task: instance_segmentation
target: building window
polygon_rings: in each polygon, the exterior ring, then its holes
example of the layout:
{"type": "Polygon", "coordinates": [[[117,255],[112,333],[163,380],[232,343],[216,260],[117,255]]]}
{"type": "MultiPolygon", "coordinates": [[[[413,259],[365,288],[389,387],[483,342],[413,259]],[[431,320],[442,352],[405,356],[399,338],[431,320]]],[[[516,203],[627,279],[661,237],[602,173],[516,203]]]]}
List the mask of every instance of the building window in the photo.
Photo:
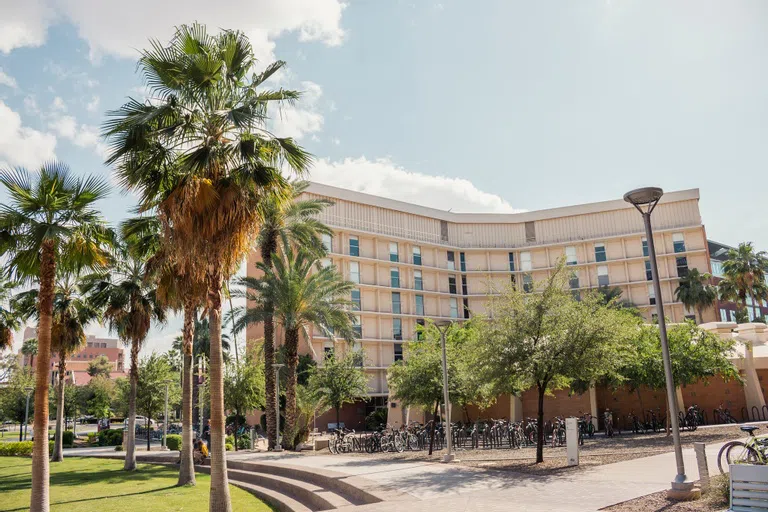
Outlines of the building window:
{"type": "Polygon", "coordinates": [[[469,319],[471,315],[470,312],[468,299],[464,298],[463,301],[463,309],[464,317],[465,319],[469,319]]]}
{"type": "Polygon", "coordinates": [[[566,260],[566,265],[575,265],[578,263],[577,258],[576,247],[570,246],[565,248],[566,260]]]}
{"type": "Polygon", "coordinates": [[[511,271],[515,271],[515,263],[514,254],[513,252],[509,252],[508,256],[509,260],[509,270],[511,271]]]}
{"type": "Polygon", "coordinates": [[[715,260],[711,260],[712,275],[716,277],[722,277],[724,276],[722,262],[720,261],[715,260]]]}
{"type": "Polygon", "coordinates": [[[677,273],[678,277],[684,277],[688,275],[688,268],[687,257],[677,257],[676,260],[677,273]]]}
{"type": "Polygon", "coordinates": [[[571,289],[578,289],[580,286],[579,278],[578,273],[574,271],[571,275],[569,280],[569,284],[571,289]]]}
{"type": "Polygon", "coordinates": [[[389,246],[390,256],[390,261],[393,262],[398,262],[399,260],[398,243],[394,242],[390,242],[389,246]]]}
{"type": "Polygon", "coordinates": [[[673,233],[673,248],[675,253],[686,252],[686,248],[683,233],[673,233]]]}
{"type": "Polygon", "coordinates": [[[417,327],[419,326],[424,327],[425,325],[425,320],[423,319],[417,319],[416,321],[417,329],[416,334],[416,338],[418,341],[422,341],[424,339],[424,335],[422,331],[417,327]]]}
{"type": "Polygon", "coordinates": [[[352,327],[356,337],[358,338],[362,338],[362,325],[361,320],[358,316],[353,316],[352,319],[352,327]]]}
{"type": "Polygon", "coordinates": [[[393,318],[393,338],[396,340],[402,340],[402,320],[399,318],[393,318]]]}
{"type": "Polygon", "coordinates": [[[456,298],[452,297],[450,299],[450,317],[453,318],[458,318],[458,302],[456,298]]]}
{"type": "Polygon", "coordinates": [[[326,252],[331,253],[332,251],[332,236],[329,234],[326,233],[322,234],[322,242],[324,249],[325,247],[326,252]]]}
{"type": "Polygon", "coordinates": [[[352,290],[351,295],[352,309],[356,311],[360,311],[361,309],[361,293],[359,289],[356,289],[352,290]]]}
{"type": "Polygon", "coordinates": [[[360,283],[360,278],[359,263],[357,262],[350,262],[350,281],[354,283],[360,283]]]}
{"type": "Polygon", "coordinates": [[[598,285],[602,287],[605,286],[609,286],[608,266],[597,266],[598,280],[598,285]]]}
{"type": "Polygon", "coordinates": [[[460,252],[460,268],[461,272],[466,272],[466,261],[465,254],[464,252],[460,252]]]}
{"type": "Polygon", "coordinates": [[[449,293],[453,294],[457,294],[456,277],[457,276],[453,275],[449,276],[448,280],[449,284],[449,293]]]}
{"type": "Polygon", "coordinates": [[[415,295],[415,314],[420,316],[424,316],[424,299],[423,295],[415,295]]]}
{"type": "Polygon", "coordinates": [[[521,271],[528,271],[532,270],[532,266],[531,253],[529,252],[520,252],[521,271]]]}
{"type": "Polygon", "coordinates": [[[535,224],[533,221],[525,222],[525,228],[526,242],[535,242],[536,240],[535,224]]]}
{"type": "Polygon", "coordinates": [[[392,304],[392,313],[397,314],[401,314],[401,297],[399,292],[392,292],[392,298],[391,296],[392,304]]]}
{"type": "Polygon", "coordinates": [[[448,251],[447,254],[447,268],[451,270],[455,270],[455,253],[452,251],[448,251]]]}
{"type": "Polygon", "coordinates": [[[604,243],[597,243],[594,245],[595,255],[595,262],[603,262],[607,261],[606,251],[604,243]]]}
{"type": "Polygon", "coordinates": [[[466,275],[462,275],[461,277],[462,287],[462,294],[464,295],[468,295],[468,290],[467,279],[466,275]]]}
{"type": "Polygon", "coordinates": [[[530,274],[524,274],[523,277],[523,288],[524,292],[528,293],[532,291],[533,291],[533,282],[532,275],[530,274]]]}
{"type": "Polygon", "coordinates": [[[718,311],[720,311],[720,318],[722,322],[726,322],[729,321],[728,316],[728,311],[725,309],[722,308],[718,311]]]}
{"type": "Polygon", "coordinates": [[[400,286],[400,281],[399,270],[396,268],[391,268],[390,273],[390,283],[391,287],[395,288],[399,288],[400,286]]]}
{"type": "Polygon", "coordinates": [[[350,256],[359,256],[359,239],[355,236],[350,236],[349,241],[349,252],[350,256]]]}
{"type": "Polygon", "coordinates": [[[417,290],[423,290],[422,272],[419,270],[415,270],[414,273],[414,289],[417,290]]]}
{"type": "Polygon", "coordinates": [[[412,252],[413,260],[413,264],[417,265],[421,265],[422,263],[421,248],[418,246],[413,246],[412,252]]]}
{"type": "Polygon", "coordinates": [[[394,346],[394,360],[395,362],[404,360],[403,359],[403,344],[401,343],[395,343],[394,346]]]}
{"type": "Polygon", "coordinates": [[[655,290],[653,285],[649,284],[648,286],[649,304],[651,305],[655,305],[656,303],[655,290]]]}
{"type": "Polygon", "coordinates": [[[641,241],[642,245],[642,249],[643,255],[644,257],[648,257],[649,252],[647,239],[646,237],[642,237],[641,241]]]}
{"type": "Polygon", "coordinates": [[[649,260],[645,260],[645,268],[646,280],[651,281],[653,277],[652,276],[652,270],[651,263],[649,260]]]}
{"type": "Polygon", "coordinates": [[[323,343],[324,358],[327,359],[333,357],[334,351],[334,347],[333,342],[328,341],[323,343]]]}

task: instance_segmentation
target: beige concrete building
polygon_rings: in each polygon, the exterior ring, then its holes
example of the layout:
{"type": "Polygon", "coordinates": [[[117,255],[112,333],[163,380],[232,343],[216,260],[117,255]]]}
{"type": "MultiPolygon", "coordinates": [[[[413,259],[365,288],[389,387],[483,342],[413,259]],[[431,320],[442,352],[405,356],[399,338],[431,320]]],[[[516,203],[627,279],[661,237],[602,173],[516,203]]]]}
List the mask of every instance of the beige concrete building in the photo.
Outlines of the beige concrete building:
{"type": "MultiPolygon", "coordinates": [[[[359,284],[351,299],[357,304],[360,340],[354,349],[364,350],[372,397],[387,397],[386,368],[402,356],[404,344],[413,339],[416,325],[428,318],[460,320],[484,311],[488,295],[512,283],[525,288],[547,276],[561,257],[575,270],[570,285],[576,291],[604,286],[620,287],[624,298],[637,306],[650,321],[655,309],[642,218],[635,209],[621,199],[517,214],[453,213],[320,184],[312,184],[305,195],[331,199],[334,203],[319,218],[334,229],[334,236],[324,241],[330,252],[328,263],[337,266],[345,278],[359,284]]],[[[663,299],[669,320],[676,323],[693,314],[673,299],[679,277],[692,268],[709,271],[706,237],[698,208],[699,192],[695,189],[666,193],[653,215],[663,299]]],[[[332,341],[315,330],[309,341],[316,357],[334,346],[332,341]]],[[[704,321],[715,321],[714,311],[706,311],[704,321]]]]}

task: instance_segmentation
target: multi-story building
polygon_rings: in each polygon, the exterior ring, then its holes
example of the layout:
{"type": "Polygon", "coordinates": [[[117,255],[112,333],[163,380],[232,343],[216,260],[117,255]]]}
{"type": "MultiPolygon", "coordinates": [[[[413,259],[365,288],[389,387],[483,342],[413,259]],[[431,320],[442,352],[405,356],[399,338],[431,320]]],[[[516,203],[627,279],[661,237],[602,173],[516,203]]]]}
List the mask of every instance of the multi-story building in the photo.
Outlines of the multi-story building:
{"type": "MultiPolygon", "coordinates": [[[[718,284],[724,276],[723,271],[723,264],[728,258],[728,252],[734,248],[725,244],[708,239],[708,249],[710,257],[710,261],[711,273],[713,277],[714,284],[718,284]]],[[[753,300],[752,297],[747,297],[747,312],[750,322],[761,317],[768,317],[768,301],[753,300]]],[[[736,311],[743,307],[733,302],[718,300],[717,304],[718,316],[721,321],[736,321],[736,311]]],[[[766,279],[768,282],[768,275],[766,279]]]]}
{"type": "MultiPolygon", "coordinates": [[[[98,338],[93,335],[88,335],[85,347],[73,355],[66,361],[68,382],[78,385],[86,385],[91,379],[87,372],[89,363],[102,356],[107,356],[113,368],[110,378],[126,377],[124,359],[124,352],[118,339],[98,338]]],[[[57,382],[59,357],[54,351],[51,355],[51,382],[57,382]]],[[[33,357],[26,356],[19,352],[19,357],[23,366],[34,366],[33,357]]],[[[24,334],[24,340],[36,337],[36,330],[32,327],[26,327],[24,334]]]]}
{"type": "MultiPolygon", "coordinates": [[[[320,184],[312,184],[304,196],[331,199],[334,203],[318,217],[333,229],[334,235],[323,240],[330,253],[327,263],[336,265],[345,278],[359,285],[352,293],[359,339],[354,349],[364,351],[373,400],[366,407],[348,408],[342,419],[348,426],[357,428],[370,408],[385,405],[388,394],[386,368],[403,357],[403,346],[415,337],[416,325],[428,319],[460,320],[485,311],[488,296],[511,284],[527,289],[546,277],[563,257],[574,272],[569,286],[575,291],[604,287],[621,287],[624,299],[636,305],[649,321],[656,313],[642,217],[623,199],[514,214],[453,213],[320,184]]],[[[665,313],[673,323],[694,315],[673,298],[679,277],[694,267],[705,273],[709,268],[706,239],[698,207],[698,189],[666,193],[652,216],[665,313]]],[[[315,329],[308,340],[319,362],[323,353],[334,348],[334,342],[315,329]]],[[[704,321],[715,320],[714,310],[704,312],[704,321]]],[[[253,273],[255,253],[247,269],[253,273]]],[[[258,332],[251,331],[249,339],[258,338],[258,332]]]]}

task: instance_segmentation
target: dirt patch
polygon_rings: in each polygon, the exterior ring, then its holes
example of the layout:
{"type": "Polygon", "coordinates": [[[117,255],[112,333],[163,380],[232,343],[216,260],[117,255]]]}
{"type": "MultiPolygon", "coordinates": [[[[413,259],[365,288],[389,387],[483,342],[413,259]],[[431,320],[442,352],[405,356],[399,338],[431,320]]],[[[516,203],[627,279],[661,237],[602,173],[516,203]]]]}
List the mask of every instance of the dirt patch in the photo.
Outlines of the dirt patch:
{"type": "Polygon", "coordinates": [[[720,512],[727,509],[729,505],[728,498],[728,482],[727,475],[720,475],[713,479],[711,490],[703,495],[699,501],[681,502],[671,500],[666,497],[666,491],[659,492],[640,497],[632,500],[601,509],[608,512],[720,512]]]}

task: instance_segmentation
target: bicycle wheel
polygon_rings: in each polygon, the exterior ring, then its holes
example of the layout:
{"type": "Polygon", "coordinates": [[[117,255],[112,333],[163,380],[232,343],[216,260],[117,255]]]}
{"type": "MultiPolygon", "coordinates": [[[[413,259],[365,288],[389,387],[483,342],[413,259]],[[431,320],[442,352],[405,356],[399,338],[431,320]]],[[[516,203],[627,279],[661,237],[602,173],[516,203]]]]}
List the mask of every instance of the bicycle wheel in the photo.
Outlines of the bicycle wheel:
{"type": "Polygon", "coordinates": [[[328,446],[330,453],[335,454],[339,453],[338,452],[337,447],[337,439],[334,437],[329,440],[329,444],[328,446]]]}
{"type": "Polygon", "coordinates": [[[395,435],[393,444],[394,448],[397,452],[403,452],[404,448],[404,444],[402,436],[398,435],[395,435]]]}
{"type": "Polygon", "coordinates": [[[723,446],[718,453],[717,460],[718,468],[721,474],[726,473],[730,464],[745,463],[752,463],[759,462],[760,458],[756,451],[741,441],[732,441],[723,446]]]}
{"type": "Polygon", "coordinates": [[[420,450],[418,438],[415,434],[410,434],[408,437],[408,444],[409,450],[414,451],[420,450]]]}

